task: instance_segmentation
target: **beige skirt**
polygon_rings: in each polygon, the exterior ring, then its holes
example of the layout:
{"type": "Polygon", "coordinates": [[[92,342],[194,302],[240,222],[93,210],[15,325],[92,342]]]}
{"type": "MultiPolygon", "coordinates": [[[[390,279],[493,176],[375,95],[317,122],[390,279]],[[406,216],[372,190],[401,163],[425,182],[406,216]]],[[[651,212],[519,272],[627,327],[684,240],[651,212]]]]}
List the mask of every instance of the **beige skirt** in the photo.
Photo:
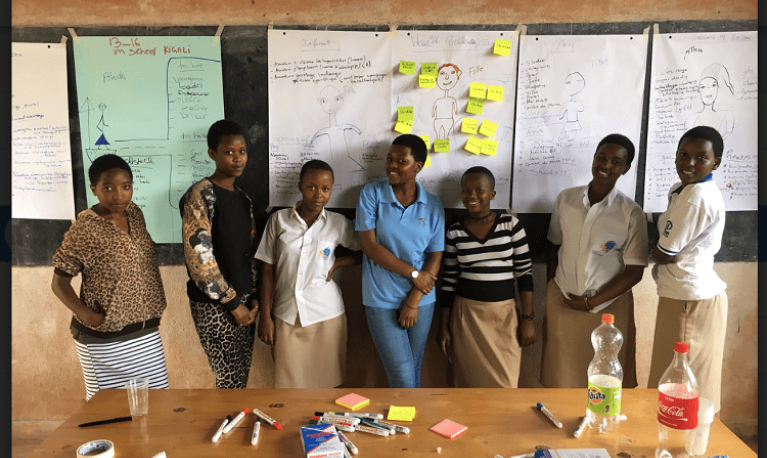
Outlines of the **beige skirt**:
{"type": "Polygon", "coordinates": [[[563,302],[564,296],[553,279],[547,284],[546,310],[543,329],[543,347],[540,382],[547,388],[586,388],[588,384],[587,369],[594,355],[594,351],[591,341],[591,332],[601,324],[601,318],[604,313],[614,314],[616,327],[622,332],[624,340],[618,356],[624,374],[622,388],[633,388],[637,386],[636,371],[636,329],[634,315],[634,302],[631,290],[619,297],[605,309],[598,313],[590,313],[572,309],[563,302]]]}
{"type": "Polygon", "coordinates": [[[451,354],[456,387],[496,387],[517,388],[521,359],[521,348],[517,339],[518,322],[514,299],[497,302],[486,302],[476,301],[456,296],[451,315],[450,326],[452,337],[452,349],[451,354]]]}
{"type": "Polygon", "coordinates": [[[291,325],[275,317],[275,341],[273,347],[273,354],[275,365],[275,388],[332,388],[344,383],[346,372],[347,325],[346,315],[341,315],[303,328],[298,320],[295,325],[291,325]]]}

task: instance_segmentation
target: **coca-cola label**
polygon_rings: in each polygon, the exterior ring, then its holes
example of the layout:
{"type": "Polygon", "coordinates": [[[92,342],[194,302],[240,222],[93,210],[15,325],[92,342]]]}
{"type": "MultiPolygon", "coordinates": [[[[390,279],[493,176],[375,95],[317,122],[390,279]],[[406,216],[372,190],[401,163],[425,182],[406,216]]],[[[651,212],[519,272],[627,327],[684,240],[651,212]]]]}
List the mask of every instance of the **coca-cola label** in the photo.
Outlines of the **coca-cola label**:
{"type": "Polygon", "coordinates": [[[621,409],[621,387],[608,388],[599,386],[589,382],[588,385],[588,403],[587,408],[597,414],[610,416],[619,414],[621,409]]]}
{"type": "Polygon", "coordinates": [[[670,428],[681,430],[691,430],[696,428],[698,423],[698,417],[699,397],[689,398],[680,398],[669,396],[659,391],[658,410],[658,422],[670,428]]]}

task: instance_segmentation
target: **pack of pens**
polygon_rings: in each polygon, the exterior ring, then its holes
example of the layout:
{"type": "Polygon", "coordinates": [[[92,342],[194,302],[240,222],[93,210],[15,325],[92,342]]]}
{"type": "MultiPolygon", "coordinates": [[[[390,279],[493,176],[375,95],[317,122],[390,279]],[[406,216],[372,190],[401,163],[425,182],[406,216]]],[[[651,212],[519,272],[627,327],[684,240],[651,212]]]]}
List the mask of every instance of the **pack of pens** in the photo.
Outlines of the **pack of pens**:
{"type": "Polygon", "coordinates": [[[328,424],[315,424],[300,427],[300,435],[306,458],[321,458],[344,457],[345,446],[341,441],[334,425],[328,424]]]}
{"type": "Polygon", "coordinates": [[[611,458],[606,449],[602,448],[595,449],[581,448],[576,449],[540,449],[535,451],[534,458],[611,458]]]}

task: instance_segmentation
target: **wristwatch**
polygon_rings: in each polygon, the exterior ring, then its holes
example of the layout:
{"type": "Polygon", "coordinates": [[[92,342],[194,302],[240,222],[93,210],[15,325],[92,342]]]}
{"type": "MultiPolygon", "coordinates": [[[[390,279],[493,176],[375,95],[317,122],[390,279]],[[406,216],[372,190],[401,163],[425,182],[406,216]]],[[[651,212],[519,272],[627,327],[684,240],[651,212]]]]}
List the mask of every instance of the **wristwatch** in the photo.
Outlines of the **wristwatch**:
{"type": "Polygon", "coordinates": [[[414,269],[410,274],[411,278],[414,279],[418,278],[419,274],[419,273],[418,269],[414,269]]]}

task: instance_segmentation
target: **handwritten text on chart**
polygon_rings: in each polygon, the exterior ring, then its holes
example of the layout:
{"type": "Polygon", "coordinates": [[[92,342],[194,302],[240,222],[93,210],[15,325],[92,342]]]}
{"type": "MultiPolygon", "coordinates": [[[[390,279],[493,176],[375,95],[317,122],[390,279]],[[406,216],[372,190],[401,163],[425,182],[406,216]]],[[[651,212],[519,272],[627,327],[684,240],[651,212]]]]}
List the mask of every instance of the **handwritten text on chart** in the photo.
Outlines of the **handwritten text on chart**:
{"type": "Polygon", "coordinates": [[[363,56],[349,56],[342,58],[320,58],[292,61],[274,62],[271,79],[274,81],[279,80],[287,80],[296,83],[317,83],[321,82],[332,83],[348,83],[383,82],[387,75],[383,73],[358,73],[372,67],[374,63],[363,56]]]}
{"type": "MultiPolygon", "coordinates": [[[[157,56],[157,46],[149,48],[142,48],[139,37],[128,38],[124,37],[111,37],[109,40],[109,45],[115,55],[121,55],[134,56],[146,55],[157,56]]],[[[175,55],[192,54],[191,46],[175,46],[163,45],[161,51],[161,55],[175,55]]]]}

